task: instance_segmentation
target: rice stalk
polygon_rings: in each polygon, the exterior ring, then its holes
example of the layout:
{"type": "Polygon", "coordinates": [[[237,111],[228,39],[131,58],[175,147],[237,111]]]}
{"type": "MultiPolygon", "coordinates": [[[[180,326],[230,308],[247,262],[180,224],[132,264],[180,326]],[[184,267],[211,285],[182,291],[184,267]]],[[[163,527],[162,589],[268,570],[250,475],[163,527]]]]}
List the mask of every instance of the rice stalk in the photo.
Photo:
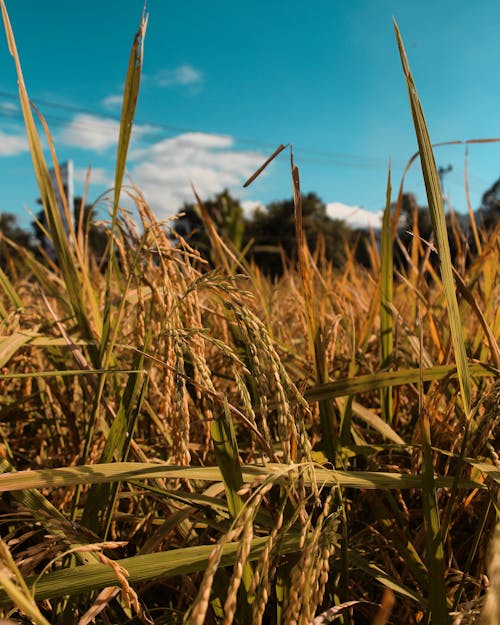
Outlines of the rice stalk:
{"type": "MultiPolygon", "coordinates": [[[[380,321],[381,343],[381,370],[392,368],[394,346],[393,327],[393,244],[391,217],[391,178],[389,169],[387,182],[386,203],[383,218],[381,238],[381,263],[380,286],[380,321]]],[[[381,389],[381,411],[383,420],[388,424],[392,423],[393,413],[393,407],[392,386],[381,389]]]]}
{"type": "MultiPolygon", "coordinates": [[[[309,252],[302,224],[302,203],[299,172],[298,167],[293,163],[293,153],[291,159],[293,194],[295,213],[297,252],[299,271],[303,292],[310,348],[314,358],[314,370],[317,384],[326,384],[329,380],[325,346],[325,329],[321,320],[317,297],[314,292],[313,279],[309,257],[309,252]]],[[[321,438],[327,459],[335,465],[336,458],[338,439],[338,425],[332,402],[321,398],[319,402],[319,409],[322,434],[321,438]]]]}

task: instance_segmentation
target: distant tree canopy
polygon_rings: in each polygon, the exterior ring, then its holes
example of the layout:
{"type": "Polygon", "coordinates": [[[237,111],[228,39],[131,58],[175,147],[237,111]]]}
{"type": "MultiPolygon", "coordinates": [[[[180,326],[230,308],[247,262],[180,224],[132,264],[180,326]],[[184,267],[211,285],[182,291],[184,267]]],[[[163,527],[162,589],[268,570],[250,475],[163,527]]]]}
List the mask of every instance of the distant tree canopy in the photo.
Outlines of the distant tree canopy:
{"type": "MultiPolygon", "coordinates": [[[[296,259],[296,233],[294,204],[292,198],[276,201],[255,210],[253,214],[245,216],[241,203],[226,190],[203,202],[203,210],[196,204],[185,203],[181,210],[184,215],[174,222],[174,229],[208,261],[214,261],[212,246],[206,224],[207,217],[222,238],[230,242],[236,251],[245,251],[247,259],[252,260],[268,275],[276,276],[282,274],[284,261],[294,263],[296,259]]],[[[368,244],[370,234],[365,230],[353,231],[348,223],[330,218],[322,200],[315,193],[311,192],[302,196],[303,227],[309,248],[313,252],[320,248],[323,257],[339,268],[345,263],[347,250],[354,254],[357,261],[367,266],[373,262],[373,247],[368,244]]],[[[408,263],[408,254],[416,233],[424,242],[432,239],[432,226],[428,207],[418,205],[414,194],[406,193],[402,197],[401,216],[398,231],[398,241],[395,247],[395,261],[402,270],[408,263]]],[[[86,203],[82,208],[82,198],[75,198],[73,210],[75,228],[81,223],[89,248],[98,260],[103,257],[108,241],[106,229],[97,223],[95,207],[86,203]]],[[[471,232],[468,216],[451,213],[446,216],[452,256],[463,250],[475,251],[475,244],[471,232]]],[[[43,232],[38,222],[32,222],[33,237],[17,225],[15,216],[4,213],[0,215],[0,233],[25,248],[32,246],[32,241],[36,238],[43,247],[47,244],[43,232]]],[[[500,178],[483,194],[481,207],[476,213],[477,225],[490,229],[500,220],[500,178]]],[[[0,236],[0,262],[4,265],[10,252],[0,236]]],[[[42,210],[36,215],[40,223],[44,224],[44,214],[42,210]]]]}
{"type": "MultiPolygon", "coordinates": [[[[245,222],[243,214],[243,209],[239,201],[231,196],[227,189],[212,198],[203,202],[203,206],[218,232],[224,239],[230,241],[238,251],[241,248],[245,226],[245,222]]],[[[185,214],[175,222],[175,230],[188,241],[191,246],[200,251],[203,257],[209,259],[211,251],[210,239],[205,227],[200,207],[196,204],[185,203],[179,212],[185,214]]]]}
{"type": "Polygon", "coordinates": [[[8,239],[21,247],[25,249],[31,249],[31,239],[30,234],[19,226],[15,215],[8,213],[0,213],[0,266],[5,266],[11,254],[11,252],[5,239],[8,239]]]}
{"type": "MultiPolygon", "coordinates": [[[[266,274],[279,275],[283,269],[283,255],[286,259],[294,260],[296,256],[296,239],[294,203],[292,199],[272,202],[266,208],[258,208],[251,217],[245,217],[240,203],[226,190],[204,203],[204,207],[219,233],[238,250],[248,246],[247,256],[255,261],[266,274]]],[[[313,251],[321,240],[324,245],[326,259],[341,265],[345,259],[345,242],[352,238],[352,232],[344,222],[331,219],[326,212],[326,206],[315,193],[310,193],[302,197],[303,225],[309,247],[313,251]]],[[[175,229],[180,234],[208,260],[210,255],[210,241],[198,206],[194,204],[185,204],[180,211],[185,215],[176,221],[175,229]]]]}
{"type": "MultiPolygon", "coordinates": [[[[294,204],[292,199],[271,202],[268,206],[256,209],[251,216],[244,216],[240,203],[226,190],[203,204],[215,227],[224,238],[233,242],[238,250],[245,249],[247,259],[253,260],[266,274],[274,276],[282,273],[284,260],[294,262],[296,258],[296,237],[294,204]]],[[[367,230],[359,229],[354,232],[346,222],[332,219],[327,213],[326,206],[316,194],[312,192],[302,196],[303,227],[309,248],[313,253],[320,244],[325,258],[340,268],[346,260],[346,249],[355,250],[355,257],[358,262],[368,267],[373,260],[368,249],[370,237],[367,230]]],[[[428,207],[419,205],[413,193],[405,193],[402,200],[397,242],[394,251],[397,266],[404,270],[408,263],[408,253],[416,234],[423,241],[431,241],[433,229],[428,207]]],[[[186,215],[177,221],[175,227],[206,259],[210,260],[210,240],[198,207],[194,204],[185,204],[182,210],[186,215]]],[[[468,216],[449,212],[446,218],[452,258],[467,250],[475,252],[475,244],[472,235],[468,216]]],[[[500,180],[483,196],[483,206],[477,222],[489,228],[500,219],[500,180]]],[[[436,259],[431,254],[431,263],[436,259]]]]}
{"type": "MultiPolygon", "coordinates": [[[[273,275],[279,274],[282,269],[281,253],[293,261],[296,257],[296,233],[294,204],[292,199],[273,202],[264,209],[257,209],[252,218],[245,223],[245,242],[254,241],[254,245],[250,249],[249,254],[264,271],[273,275]]],[[[330,219],[326,211],[326,206],[315,193],[309,193],[302,197],[302,206],[303,226],[309,248],[314,251],[320,242],[324,243],[325,257],[339,266],[345,261],[345,243],[352,239],[352,231],[343,221],[330,219]]]]}
{"type": "Polygon", "coordinates": [[[483,223],[488,228],[492,226],[500,220],[500,179],[498,179],[482,196],[480,211],[483,223]]]}
{"type": "MultiPolygon", "coordinates": [[[[73,203],[73,224],[77,233],[81,221],[82,230],[87,239],[89,248],[98,259],[102,257],[107,246],[108,238],[104,227],[97,224],[97,217],[94,205],[88,204],[84,204],[82,213],[82,197],[75,197],[73,203]]],[[[31,222],[33,233],[38,243],[43,249],[47,249],[48,243],[43,230],[41,226],[45,227],[45,215],[43,209],[36,213],[36,221],[31,222]]]]}

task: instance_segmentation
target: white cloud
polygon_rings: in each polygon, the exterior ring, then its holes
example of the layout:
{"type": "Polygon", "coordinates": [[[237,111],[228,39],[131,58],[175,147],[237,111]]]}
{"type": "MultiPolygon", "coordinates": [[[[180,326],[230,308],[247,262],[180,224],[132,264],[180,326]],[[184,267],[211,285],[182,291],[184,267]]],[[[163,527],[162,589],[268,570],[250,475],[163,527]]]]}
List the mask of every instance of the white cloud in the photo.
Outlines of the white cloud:
{"type": "MultiPolygon", "coordinates": [[[[193,186],[203,199],[228,188],[240,197],[243,192],[242,183],[265,161],[266,155],[257,151],[235,149],[234,140],[231,136],[192,132],[160,140],[146,147],[130,147],[127,169],[133,181],[144,194],[151,207],[160,219],[173,215],[181,209],[184,202],[194,202],[193,186]]],[[[67,145],[100,152],[117,144],[119,125],[117,120],[85,114],[78,114],[61,132],[57,140],[67,145]]],[[[92,169],[91,183],[112,187],[112,179],[103,168],[92,169]]],[[[134,126],[133,132],[136,139],[158,130],[153,125],[134,126]]],[[[75,179],[80,182],[85,181],[86,169],[76,169],[75,179]]]]}
{"type": "Polygon", "coordinates": [[[0,105],[0,110],[4,113],[8,115],[14,114],[15,113],[19,110],[19,106],[15,103],[6,101],[8,102],[1,102],[0,105]]]}
{"type": "Polygon", "coordinates": [[[188,64],[183,64],[176,68],[172,69],[166,69],[158,71],[155,75],[149,78],[149,81],[158,86],[166,88],[177,86],[188,87],[192,89],[200,88],[204,81],[204,76],[201,71],[188,64]]]}
{"type": "Polygon", "coordinates": [[[116,109],[121,107],[123,99],[123,94],[112,94],[102,99],[101,103],[105,108],[110,109],[116,109]]]}
{"type": "Polygon", "coordinates": [[[370,228],[377,229],[381,228],[382,222],[382,211],[375,213],[357,206],[349,206],[339,202],[327,203],[326,208],[327,214],[333,219],[343,220],[344,221],[353,228],[370,228]]]}
{"type": "Polygon", "coordinates": [[[179,163],[184,163],[189,162],[193,154],[199,154],[210,150],[230,148],[234,142],[233,137],[226,135],[221,135],[209,134],[198,132],[191,132],[172,137],[166,138],[159,141],[150,147],[132,150],[130,154],[130,159],[141,159],[153,155],[155,160],[166,160],[170,164],[174,158],[179,163]]]}
{"type": "Polygon", "coordinates": [[[18,135],[4,133],[1,129],[0,132],[0,156],[13,156],[19,154],[28,150],[28,142],[25,134],[16,134],[18,135]]]}
{"type": "MultiPolygon", "coordinates": [[[[83,149],[87,149],[99,151],[103,151],[116,145],[118,141],[119,131],[120,124],[118,120],[84,113],[76,115],[68,125],[59,133],[58,140],[66,145],[73,146],[83,149]]],[[[140,126],[134,125],[132,133],[132,137],[139,138],[143,133],[153,131],[155,127],[148,125],[140,126]]]]}
{"type": "MultiPolygon", "coordinates": [[[[96,184],[111,187],[113,183],[112,178],[107,172],[104,168],[98,168],[91,168],[90,177],[90,184],[96,184]]],[[[87,168],[74,168],[74,177],[75,181],[85,183],[87,174],[87,168]]]]}
{"type": "Polygon", "coordinates": [[[265,158],[264,154],[254,151],[243,151],[235,149],[233,137],[225,135],[212,135],[201,133],[187,133],[182,135],[160,141],[150,147],[131,151],[129,160],[131,177],[141,190],[159,218],[164,218],[173,214],[181,208],[184,202],[192,202],[194,198],[191,183],[203,199],[227,188],[239,192],[245,179],[261,165],[265,158]]]}
{"type": "Polygon", "coordinates": [[[73,119],[59,134],[59,141],[67,145],[74,146],[85,149],[92,149],[100,151],[113,146],[117,143],[119,132],[119,122],[112,119],[103,118],[85,113],[81,113],[76,115],[73,119]]]}
{"type": "Polygon", "coordinates": [[[254,214],[257,209],[265,210],[265,206],[259,201],[249,200],[245,200],[240,202],[243,209],[245,216],[250,217],[254,214]]]}

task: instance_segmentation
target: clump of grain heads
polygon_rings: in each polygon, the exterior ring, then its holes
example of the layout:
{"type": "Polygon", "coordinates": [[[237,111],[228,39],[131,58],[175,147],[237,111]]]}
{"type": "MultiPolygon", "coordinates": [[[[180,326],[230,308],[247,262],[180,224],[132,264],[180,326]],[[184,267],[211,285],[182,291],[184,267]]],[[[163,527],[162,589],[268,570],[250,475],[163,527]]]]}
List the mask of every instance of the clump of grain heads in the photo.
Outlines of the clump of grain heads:
{"type": "MultiPolygon", "coordinates": [[[[310,440],[305,429],[305,422],[310,416],[310,409],[288,374],[275,347],[262,321],[248,308],[233,300],[232,302],[226,302],[226,307],[232,311],[238,324],[239,338],[246,352],[247,365],[252,374],[249,391],[254,394],[259,424],[266,436],[271,436],[271,426],[273,425],[281,447],[284,463],[311,460],[311,449],[310,440]],[[269,423],[269,413],[275,415],[273,424],[269,423]]],[[[272,445],[274,440],[269,439],[268,443],[272,445]]]]}
{"type": "Polygon", "coordinates": [[[284,622],[293,625],[308,625],[312,620],[318,607],[322,603],[325,587],[328,581],[330,568],[329,561],[335,551],[338,541],[338,516],[330,510],[338,491],[335,487],[327,497],[320,515],[311,531],[307,534],[299,560],[292,569],[290,576],[291,583],[284,612],[284,622]]]}

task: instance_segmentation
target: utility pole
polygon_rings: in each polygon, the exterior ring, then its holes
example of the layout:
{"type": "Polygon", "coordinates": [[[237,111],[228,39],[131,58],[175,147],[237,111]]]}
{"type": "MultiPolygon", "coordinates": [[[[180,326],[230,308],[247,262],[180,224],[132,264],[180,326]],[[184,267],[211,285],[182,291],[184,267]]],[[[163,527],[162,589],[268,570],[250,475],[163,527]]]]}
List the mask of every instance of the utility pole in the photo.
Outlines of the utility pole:
{"type": "Polygon", "coordinates": [[[447,167],[440,166],[438,169],[438,176],[440,181],[441,193],[443,204],[448,203],[448,207],[451,208],[449,201],[449,199],[445,196],[444,191],[444,176],[452,171],[453,167],[450,163],[447,167]]]}

